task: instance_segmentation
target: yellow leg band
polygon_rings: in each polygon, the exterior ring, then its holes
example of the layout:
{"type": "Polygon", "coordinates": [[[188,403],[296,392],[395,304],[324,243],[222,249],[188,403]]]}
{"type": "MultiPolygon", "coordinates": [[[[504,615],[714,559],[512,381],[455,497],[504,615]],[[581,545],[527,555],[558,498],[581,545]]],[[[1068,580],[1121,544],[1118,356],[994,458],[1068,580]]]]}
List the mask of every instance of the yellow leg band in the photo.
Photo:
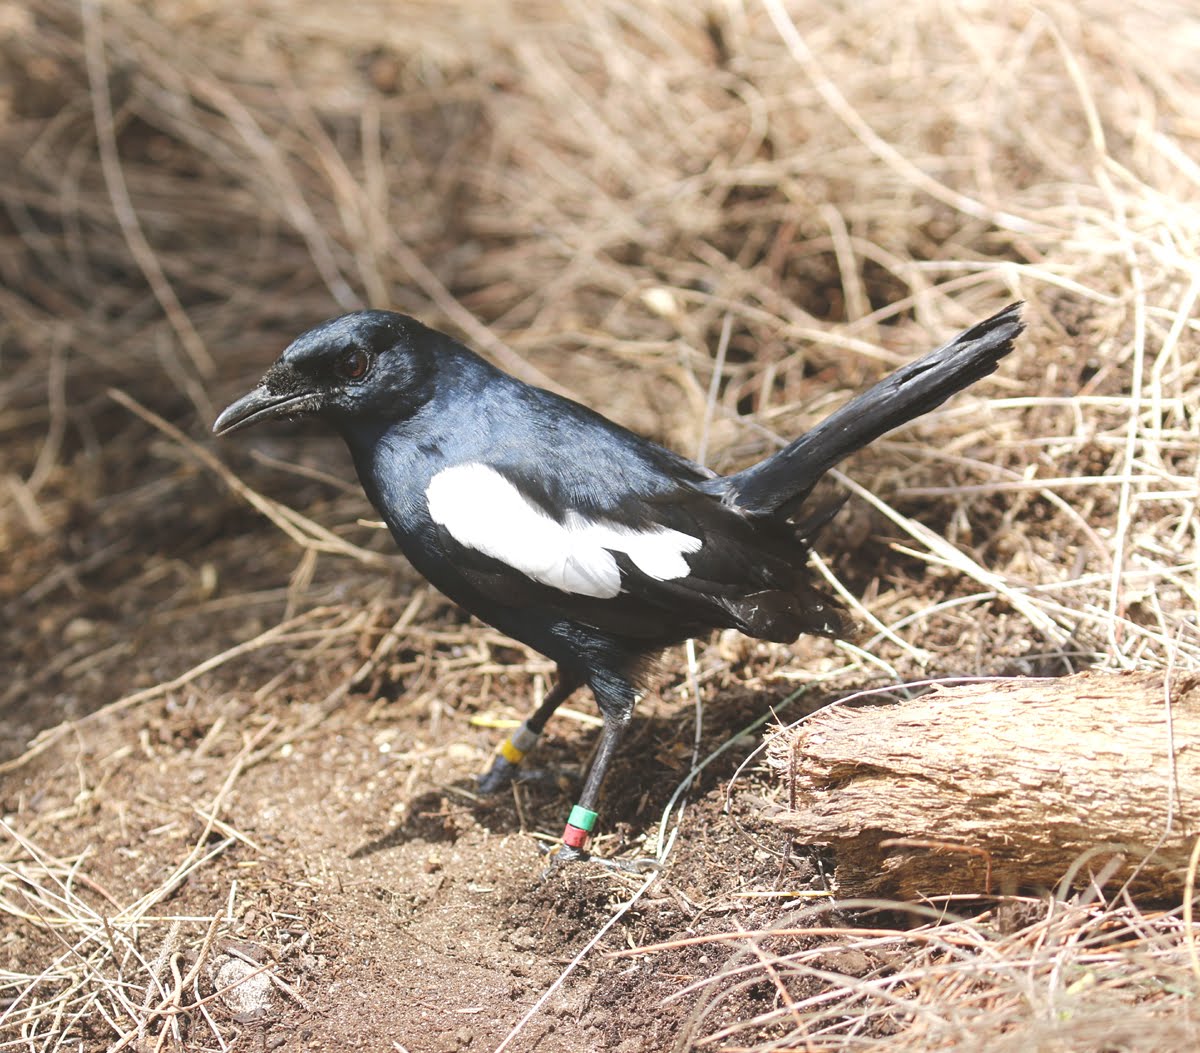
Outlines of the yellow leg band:
{"type": "Polygon", "coordinates": [[[519,765],[523,760],[526,755],[525,751],[518,749],[510,740],[506,739],[500,746],[499,751],[501,756],[510,763],[514,765],[519,765]]]}

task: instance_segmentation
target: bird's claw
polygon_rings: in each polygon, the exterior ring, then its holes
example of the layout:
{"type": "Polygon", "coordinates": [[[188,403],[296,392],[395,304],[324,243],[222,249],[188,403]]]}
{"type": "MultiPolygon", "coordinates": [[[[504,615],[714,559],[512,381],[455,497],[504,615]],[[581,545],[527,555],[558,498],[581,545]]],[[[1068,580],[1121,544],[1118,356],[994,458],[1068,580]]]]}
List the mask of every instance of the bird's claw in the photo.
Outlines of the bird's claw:
{"type": "Polygon", "coordinates": [[[618,859],[599,857],[584,850],[566,845],[561,845],[551,854],[548,866],[543,871],[541,877],[543,881],[547,880],[563,867],[573,863],[583,863],[595,865],[614,872],[638,874],[647,874],[661,869],[661,864],[655,859],[648,857],[638,857],[631,859],[618,859]]]}
{"type": "Polygon", "coordinates": [[[649,857],[636,857],[629,859],[606,859],[593,856],[591,860],[602,866],[615,871],[639,875],[659,872],[662,868],[662,864],[656,859],[649,857]]]}
{"type": "Polygon", "coordinates": [[[476,789],[479,794],[486,796],[492,796],[499,793],[514,783],[541,785],[556,787],[573,777],[552,768],[530,768],[514,765],[500,756],[487,773],[477,776],[476,789]]]}
{"type": "MultiPolygon", "coordinates": [[[[586,861],[589,857],[589,854],[579,849],[560,844],[558,849],[550,854],[548,864],[542,871],[541,880],[547,880],[563,867],[571,863],[586,861]]],[[[550,852],[550,848],[544,848],[543,851],[550,852]]]]}
{"type": "Polygon", "coordinates": [[[481,794],[490,796],[498,793],[512,783],[519,769],[518,765],[512,763],[502,756],[497,756],[488,772],[479,776],[477,780],[477,791],[481,794]]]}

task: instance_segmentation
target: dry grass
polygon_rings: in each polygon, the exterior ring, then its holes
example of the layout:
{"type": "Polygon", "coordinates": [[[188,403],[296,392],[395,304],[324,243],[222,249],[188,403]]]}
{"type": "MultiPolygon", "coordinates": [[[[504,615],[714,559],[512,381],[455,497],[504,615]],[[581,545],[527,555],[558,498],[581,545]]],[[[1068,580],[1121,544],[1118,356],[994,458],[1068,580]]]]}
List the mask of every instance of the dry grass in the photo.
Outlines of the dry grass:
{"type": "MultiPolygon", "coordinates": [[[[4,576],[5,648],[17,673],[0,700],[18,728],[31,701],[78,690],[59,718],[163,696],[258,648],[301,639],[320,568],[340,556],[391,564],[352,487],[309,517],[260,492],[273,481],[312,478],[314,467],[269,461],[230,469],[203,444],[214,410],[307,323],[362,304],[399,307],[464,336],[510,370],[569,392],[682,450],[706,449],[718,469],[752,460],[891,367],[1011,298],[1027,300],[1028,336],[995,380],[863,454],[840,480],[863,502],[819,565],[853,600],[865,638],[799,661],[789,648],[767,648],[764,677],[820,682],[828,692],[923,675],[1065,671],[1083,666],[1200,668],[1200,320],[1200,137],[1195,25],[1190,4],[907,5],[864,4],[542,2],[356,5],[353,18],[324,3],[229,5],[35,2],[0,5],[0,142],[9,158],[0,231],[0,548],[16,555],[4,576]],[[274,521],[294,545],[273,557],[292,576],[285,621],[129,677],[130,643],[97,630],[78,583],[125,561],[111,601],[129,617],[169,588],[183,611],[211,610],[213,584],[154,535],[162,500],[206,494],[218,481],[274,521]]],[[[821,929],[870,963],[861,974],[835,969],[808,916],[767,940],[734,933],[748,948],[694,988],[702,997],[680,1048],[1161,1049],[1194,1044],[1197,968],[1191,917],[1064,895],[1032,922],[1001,926],[1004,903],[968,920],[928,920],[917,930],[821,929]],[[730,984],[773,983],[779,1008],[763,1020],[713,1022],[730,984]]],[[[61,1049],[72,1024],[99,1013],[128,1047],[166,1048],[182,1001],[206,1005],[202,968],[222,914],[183,920],[153,913],[163,888],[102,910],[75,892],[88,863],[40,851],[15,806],[0,849],[0,910],[6,925],[45,934],[48,964],[0,974],[0,1048],[61,1049]],[[187,969],[168,968],[180,940],[190,946],[187,969]]],[[[399,610],[374,629],[344,617],[323,638],[361,683],[417,614],[399,610]]],[[[203,867],[214,845],[202,838],[179,868],[203,867]]],[[[698,673],[710,677],[730,661],[715,648],[698,673]]]]}
{"type": "Polygon", "coordinates": [[[1192,936],[1177,913],[1147,913],[1120,901],[1103,903],[1086,896],[1068,901],[1009,898],[972,917],[954,917],[952,903],[912,909],[911,925],[871,925],[874,910],[895,917],[896,905],[851,901],[840,907],[864,912],[854,926],[839,924],[827,906],[803,908],[766,931],[735,930],[719,936],[639,948],[622,956],[654,956],[686,943],[736,946],[720,971],[683,988],[677,997],[698,996],[678,1048],[741,1050],[1155,1050],[1192,1048],[1200,1030],[1186,995],[1194,981],[1192,936]],[[776,1007],[753,1018],[728,1021],[722,1004],[741,993],[762,986],[774,987],[776,1007]]]}
{"type": "MultiPolygon", "coordinates": [[[[4,1048],[55,1050],[70,1042],[107,1035],[107,1049],[162,1049],[169,1040],[180,1043],[179,1018],[186,1015],[203,1022],[219,1044],[221,1031],[206,1010],[207,1003],[226,992],[200,989],[207,982],[213,941],[221,922],[231,923],[235,889],[229,889],[228,911],[208,917],[180,917],[154,910],[186,880],[235,841],[233,831],[210,846],[202,840],[175,869],[171,878],[128,905],[119,901],[88,876],[84,859],[62,860],[48,857],[5,822],[2,829],[8,861],[0,864],[0,909],[14,925],[22,924],[50,936],[48,960],[35,972],[4,970],[0,975],[4,1048]],[[147,957],[146,945],[158,945],[153,957],[147,957]]],[[[223,824],[212,814],[204,837],[223,824]]]]}

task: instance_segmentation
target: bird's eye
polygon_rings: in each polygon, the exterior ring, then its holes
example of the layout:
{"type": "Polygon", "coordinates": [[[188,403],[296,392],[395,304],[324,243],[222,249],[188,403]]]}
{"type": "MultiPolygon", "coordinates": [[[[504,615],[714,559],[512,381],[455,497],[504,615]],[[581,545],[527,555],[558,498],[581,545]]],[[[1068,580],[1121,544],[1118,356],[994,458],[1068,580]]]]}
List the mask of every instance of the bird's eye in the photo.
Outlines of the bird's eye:
{"type": "Polygon", "coordinates": [[[367,373],[370,363],[369,355],[360,349],[354,348],[343,353],[338,363],[338,372],[345,378],[351,380],[361,379],[367,373]]]}

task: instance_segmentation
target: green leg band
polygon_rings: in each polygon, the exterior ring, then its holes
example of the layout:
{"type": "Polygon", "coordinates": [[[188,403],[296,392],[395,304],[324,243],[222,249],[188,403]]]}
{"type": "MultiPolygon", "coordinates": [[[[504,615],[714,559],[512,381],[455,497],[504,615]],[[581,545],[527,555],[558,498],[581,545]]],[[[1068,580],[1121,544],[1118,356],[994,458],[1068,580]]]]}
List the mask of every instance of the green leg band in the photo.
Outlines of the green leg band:
{"type": "Polygon", "coordinates": [[[567,821],[569,825],[590,833],[594,830],[598,817],[598,813],[584,808],[578,805],[574,805],[567,821]]]}

